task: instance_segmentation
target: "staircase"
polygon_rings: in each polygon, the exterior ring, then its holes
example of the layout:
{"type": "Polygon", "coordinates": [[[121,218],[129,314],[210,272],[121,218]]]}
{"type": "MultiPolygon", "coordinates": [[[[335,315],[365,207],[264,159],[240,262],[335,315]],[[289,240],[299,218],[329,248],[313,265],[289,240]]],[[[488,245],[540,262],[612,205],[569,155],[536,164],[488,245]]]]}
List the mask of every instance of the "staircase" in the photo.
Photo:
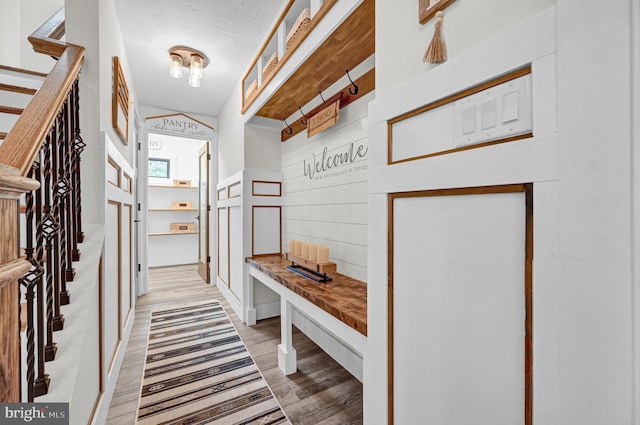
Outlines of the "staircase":
{"type": "Polygon", "coordinates": [[[59,41],[64,33],[64,12],[62,8],[29,38],[35,51],[58,58],[58,62],[47,75],[0,65],[0,348],[0,402],[30,402],[46,394],[52,381],[47,371],[47,364],[57,358],[57,333],[66,326],[60,307],[71,302],[66,284],[75,278],[74,262],[80,259],[79,244],[83,239],[80,211],[80,154],[85,146],[79,130],[79,95],[78,74],[84,58],[84,48],[59,41]]]}

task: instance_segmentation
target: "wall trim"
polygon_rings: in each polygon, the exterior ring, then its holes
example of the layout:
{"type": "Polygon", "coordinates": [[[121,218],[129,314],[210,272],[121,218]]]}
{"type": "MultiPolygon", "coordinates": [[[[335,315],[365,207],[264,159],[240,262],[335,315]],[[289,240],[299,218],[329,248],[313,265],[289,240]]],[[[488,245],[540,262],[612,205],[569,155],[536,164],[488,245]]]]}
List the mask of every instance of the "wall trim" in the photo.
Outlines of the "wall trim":
{"type": "Polygon", "coordinates": [[[533,183],[492,186],[444,189],[409,192],[388,193],[388,254],[387,347],[388,396],[387,421],[388,425],[394,425],[394,300],[393,296],[394,288],[394,203],[395,199],[408,198],[444,196],[456,196],[490,194],[525,192],[526,212],[524,283],[525,303],[524,373],[524,425],[533,425],[533,304],[532,300],[533,290],[533,183]]]}

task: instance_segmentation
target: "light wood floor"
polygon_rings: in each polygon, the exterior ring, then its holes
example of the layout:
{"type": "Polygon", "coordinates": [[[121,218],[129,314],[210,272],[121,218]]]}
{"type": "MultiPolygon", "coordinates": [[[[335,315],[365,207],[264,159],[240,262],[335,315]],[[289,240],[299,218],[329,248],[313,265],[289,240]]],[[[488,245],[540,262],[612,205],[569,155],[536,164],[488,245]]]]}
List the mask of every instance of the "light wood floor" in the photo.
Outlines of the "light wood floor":
{"type": "Polygon", "coordinates": [[[196,266],[178,266],[170,268],[157,268],[149,271],[150,293],[139,298],[136,307],[136,317],[106,421],[106,425],[131,425],[135,423],[138,396],[140,389],[151,309],[184,302],[215,298],[221,302],[227,312],[279,402],[294,425],[339,425],[362,424],[362,384],[339,365],[303,334],[294,328],[293,340],[298,356],[298,372],[285,377],[277,366],[277,347],[279,343],[280,319],[276,318],[260,321],[255,327],[248,327],[240,321],[217,288],[205,284],[196,272],[196,266]]]}

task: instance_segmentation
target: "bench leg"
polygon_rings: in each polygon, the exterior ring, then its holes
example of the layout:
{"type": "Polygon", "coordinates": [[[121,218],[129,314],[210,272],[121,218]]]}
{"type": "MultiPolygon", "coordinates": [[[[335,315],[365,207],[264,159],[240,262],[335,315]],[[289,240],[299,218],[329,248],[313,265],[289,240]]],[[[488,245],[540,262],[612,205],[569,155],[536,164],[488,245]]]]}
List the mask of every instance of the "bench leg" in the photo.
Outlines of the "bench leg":
{"type": "Polygon", "coordinates": [[[292,308],[290,303],[286,300],[284,296],[281,296],[281,343],[278,347],[278,365],[285,375],[294,374],[297,370],[297,360],[296,351],[292,344],[292,308]]]}
{"type": "Polygon", "coordinates": [[[256,322],[256,310],[254,307],[254,298],[253,294],[254,286],[253,278],[249,271],[250,267],[245,264],[244,291],[244,299],[245,301],[243,306],[244,310],[244,322],[249,326],[255,326],[256,322]]]}

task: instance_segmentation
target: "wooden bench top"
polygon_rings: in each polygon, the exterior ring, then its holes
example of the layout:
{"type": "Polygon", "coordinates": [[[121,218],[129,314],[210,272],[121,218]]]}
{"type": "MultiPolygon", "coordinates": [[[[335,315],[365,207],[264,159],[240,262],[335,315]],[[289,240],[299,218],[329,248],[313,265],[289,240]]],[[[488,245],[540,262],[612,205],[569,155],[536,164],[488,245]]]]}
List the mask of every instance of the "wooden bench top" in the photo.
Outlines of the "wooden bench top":
{"type": "Polygon", "coordinates": [[[246,258],[247,263],[255,267],[279,283],[343,322],[352,328],[366,336],[367,332],[367,285],[363,282],[338,273],[329,274],[334,280],[324,283],[318,283],[303,277],[286,268],[292,264],[280,254],[246,258]]]}

